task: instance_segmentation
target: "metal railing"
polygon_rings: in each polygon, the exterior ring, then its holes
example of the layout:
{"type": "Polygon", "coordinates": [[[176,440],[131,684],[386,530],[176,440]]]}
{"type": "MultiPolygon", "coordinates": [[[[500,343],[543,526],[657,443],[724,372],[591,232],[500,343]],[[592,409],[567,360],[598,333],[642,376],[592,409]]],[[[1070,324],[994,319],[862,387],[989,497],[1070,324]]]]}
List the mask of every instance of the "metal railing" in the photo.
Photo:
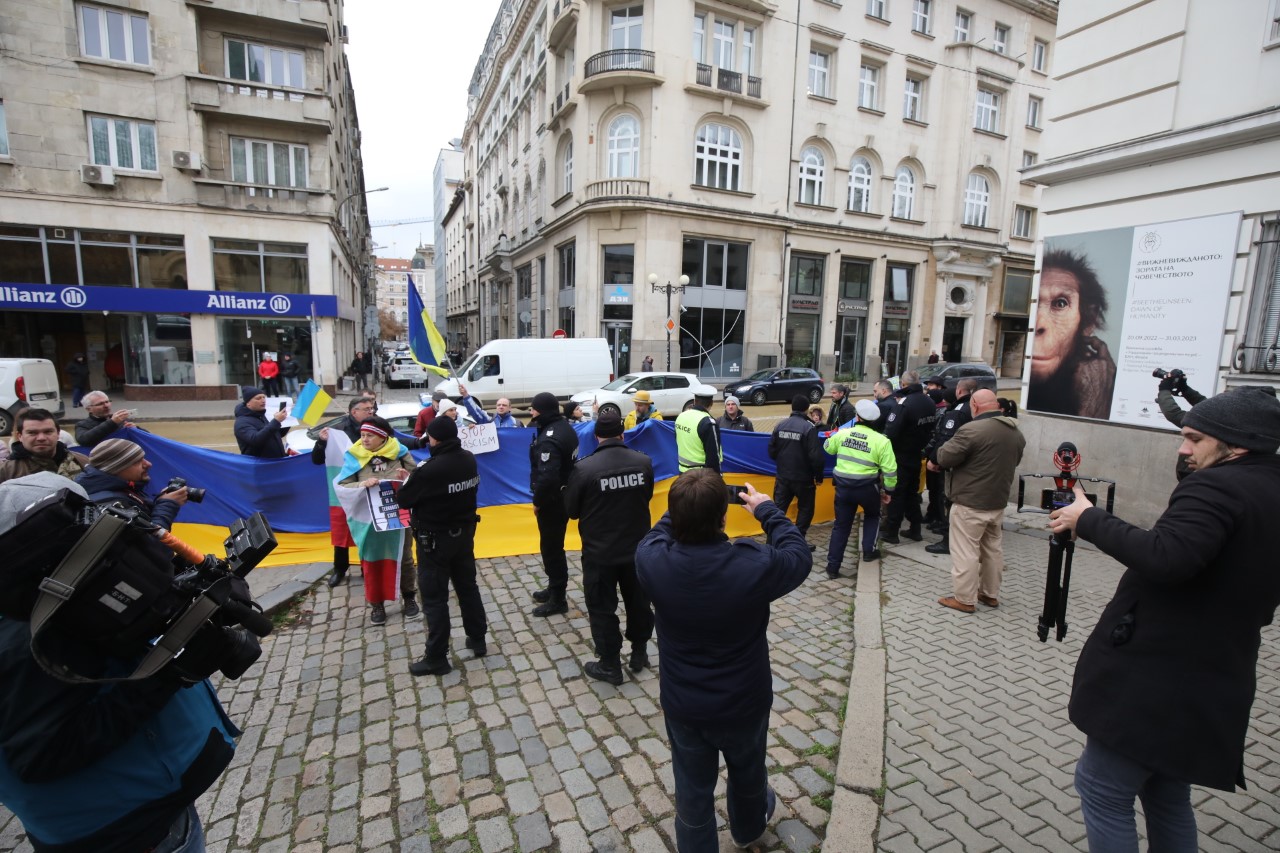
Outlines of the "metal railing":
{"type": "Polygon", "coordinates": [[[653,51],[634,49],[619,49],[601,52],[589,58],[585,63],[584,76],[589,77],[607,72],[626,70],[635,70],[650,73],[654,73],[654,61],[655,55],[653,51]]]}
{"type": "MultiPolygon", "coordinates": [[[[696,84],[704,86],[713,87],[720,90],[736,94],[744,94],[743,84],[744,74],[722,68],[715,68],[709,64],[698,63],[696,74],[696,84]]],[[[761,78],[747,75],[745,93],[748,97],[761,98],[761,78]]]]}
{"type": "Polygon", "coordinates": [[[1280,343],[1266,346],[1238,346],[1233,360],[1235,369],[1242,372],[1257,373],[1280,373],[1280,343]]]}
{"type": "Polygon", "coordinates": [[[550,116],[549,120],[553,121],[570,101],[571,94],[570,91],[571,83],[566,82],[562,89],[557,92],[550,109],[550,116]]]}

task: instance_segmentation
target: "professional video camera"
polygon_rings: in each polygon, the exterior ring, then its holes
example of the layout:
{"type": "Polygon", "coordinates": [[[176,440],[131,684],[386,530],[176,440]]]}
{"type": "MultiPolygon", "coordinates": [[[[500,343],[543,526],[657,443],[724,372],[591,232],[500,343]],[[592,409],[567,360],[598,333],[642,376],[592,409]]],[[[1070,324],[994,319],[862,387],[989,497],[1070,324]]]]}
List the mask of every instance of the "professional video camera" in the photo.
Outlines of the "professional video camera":
{"type": "Polygon", "coordinates": [[[135,510],[96,505],[68,488],[50,494],[20,512],[16,524],[0,537],[0,552],[7,556],[0,574],[0,616],[31,623],[33,656],[48,673],[62,680],[81,683],[133,680],[149,677],[167,666],[183,680],[197,681],[219,670],[228,678],[237,679],[262,655],[258,639],[270,633],[272,625],[252,600],[244,577],[278,545],[266,518],[260,512],[230,525],[225,559],[205,555],[140,516],[135,510]],[[112,678],[80,671],[76,664],[85,649],[117,659],[140,661],[132,674],[112,678]]]}

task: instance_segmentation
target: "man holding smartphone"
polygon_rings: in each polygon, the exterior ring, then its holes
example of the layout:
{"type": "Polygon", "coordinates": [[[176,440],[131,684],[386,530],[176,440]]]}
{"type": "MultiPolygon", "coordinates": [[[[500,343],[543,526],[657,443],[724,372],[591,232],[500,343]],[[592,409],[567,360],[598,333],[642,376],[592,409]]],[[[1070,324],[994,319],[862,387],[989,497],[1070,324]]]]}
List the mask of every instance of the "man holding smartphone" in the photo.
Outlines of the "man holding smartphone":
{"type": "Polygon", "coordinates": [[[266,415],[267,400],[264,392],[257,387],[245,386],[242,390],[242,402],[235,410],[234,432],[241,455],[272,459],[285,457],[284,432],[282,425],[287,416],[284,405],[268,419],[266,415]]]}

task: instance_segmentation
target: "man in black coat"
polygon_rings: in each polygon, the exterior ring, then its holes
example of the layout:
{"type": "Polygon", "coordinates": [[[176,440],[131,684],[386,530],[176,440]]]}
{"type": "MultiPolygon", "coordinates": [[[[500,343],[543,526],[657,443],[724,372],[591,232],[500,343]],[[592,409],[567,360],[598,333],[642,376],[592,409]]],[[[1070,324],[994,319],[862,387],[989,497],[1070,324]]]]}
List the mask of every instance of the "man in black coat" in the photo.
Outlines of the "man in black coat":
{"type": "Polygon", "coordinates": [[[549,392],[541,392],[533,398],[531,406],[534,416],[531,422],[537,429],[530,446],[530,484],[533,505],[540,537],[540,550],[548,583],[547,587],[534,593],[533,598],[539,604],[532,612],[534,616],[545,617],[569,612],[566,597],[568,578],[568,566],[564,546],[568,517],[564,502],[563,492],[577,457],[579,441],[573,426],[563,417],[556,397],[549,392]]]}
{"type": "Polygon", "coordinates": [[[65,366],[64,370],[72,386],[72,395],[71,408],[77,408],[81,406],[83,396],[89,388],[90,376],[90,369],[84,353],[75,353],[73,359],[65,366]]]}
{"type": "Polygon", "coordinates": [[[281,424],[288,414],[283,408],[268,417],[266,413],[266,395],[260,388],[245,385],[242,389],[242,402],[235,410],[234,432],[241,455],[269,459],[282,458],[286,455],[284,441],[284,429],[281,424]]]}
{"type": "Polygon", "coordinates": [[[1070,719],[1088,738],[1074,775],[1091,849],[1137,849],[1134,797],[1142,799],[1152,850],[1196,850],[1198,837],[1189,793],[1192,784],[1230,791],[1244,783],[1244,750],[1255,687],[1261,627],[1272,623],[1280,598],[1280,580],[1272,541],[1280,504],[1280,401],[1258,389],[1245,388],[1218,395],[1196,405],[1183,418],[1179,451],[1193,472],[1175,486],[1164,513],[1150,530],[1139,529],[1091,505],[1078,483],[1074,503],[1051,514],[1050,528],[1057,534],[1076,534],[1127,566],[1115,593],[1084,646],[1076,669],[1069,709],[1070,719]]]}
{"type": "Polygon", "coordinates": [[[476,579],[474,542],[478,517],[476,513],[479,476],[475,456],[461,446],[455,420],[444,417],[433,420],[427,431],[432,457],[415,469],[397,492],[398,505],[411,510],[411,522],[418,549],[418,578],[427,630],[425,657],[409,666],[411,675],[445,675],[452,669],[449,659],[450,620],[447,594],[451,582],[457,595],[468,649],[478,658],[487,655],[486,638],[487,623],[476,579]]]}
{"type": "Polygon", "coordinates": [[[900,401],[896,410],[889,414],[884,433],[891,440],[898,465],[898,483],[888,508],[882,540],[889,544],[900,544],[899,531],[904,517],[909,522],[910,528],[900,535],[917,542],[923,540],[919,488],[920,470],[924,449],[932,436],[937,413],[934,401],[925,394],[916,371],[908,371],[902,375],[902,387],[899,392],[900,401]]]}
{"type": "Polygon", "coordinates": [[[953,391],[947,391],[943,399],[949,399],[950,405],[938,415],[933,434],[924,452],[927,464],[926,480],[930,495],[930,511],[934,511],[934,501],[938,501],[933,523],[925,515],[931,531],[943,534],[943,539],[926,547],[926,552],[943,555],[949,554],[948,503],[945,497],[945,473],[937,463],[937,452],[961,427],[972,419],[969,403],[971,394],[977,389],[977,380],[970,378],[960,379],[953,391]]]}
{"type": "Polygon", "coordinates": [[[848,387],[840,382],[832,385],[830,393],[832,402],[826,421],[825,428],[829,430],[834,430],[854,419],[856,415],[853,403],[848,400],[848,387]]]}
{"type": "Polygon", "coordinates": [[[634,674],[648,666],[647,643],[652,636],[654,623],[650,602],[636,578],[635,550],[650,528],[649,504],[654,489],[653,463],[646,454],[624,446],[622,420],[617,414],[607,410],[596,420],[594,430],[599,443],[595,451],[575,463],[564,494],[568,517],[578,519],[582,543],[583,586],[592,636],[598,660],[586,662],[583,670],[589,677],[619,686],[623,680],[620,655],[623,637],[617,615],[618,594],[621,589],[626,617],[626,638],[631,644],[629,667],[634,674]]]}
{"type": "Polygon", "coordinates": [[[75,437],[79,447],[90,448],[112,436],[119,430],[136,426],[128,420],[130,414],[129,410],[121,410],[113,412],[109,395],[101,391],[91,391],[82,398],[82,402],[89,416],[76,423],[75,437]]]}
{"type": "Polygon", "coordinates": [[[792,400],[790,416],[779,422],[772,431],[768,448],[769,457],[776,462],[774,502],[783,513],[787,512],[793,498],[797,500],[798,506],[796,526],[806,536],[814,514],[816,489],[823,481],[825,455],[817,427],[807,418],[808,400],[804,395],[795,395],[792,400]]]}

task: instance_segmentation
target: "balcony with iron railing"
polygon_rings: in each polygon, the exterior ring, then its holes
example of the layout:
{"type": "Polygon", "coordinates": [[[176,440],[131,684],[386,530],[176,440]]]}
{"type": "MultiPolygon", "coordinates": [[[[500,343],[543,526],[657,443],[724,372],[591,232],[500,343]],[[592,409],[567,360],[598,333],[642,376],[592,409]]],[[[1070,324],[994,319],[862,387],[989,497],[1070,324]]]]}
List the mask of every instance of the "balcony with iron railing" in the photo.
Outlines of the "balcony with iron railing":
{"type": "Polygon", "coordinates": [[[721,92],[757,99],[762,97],[762,80],[758,77],[746,75],[744,88],[744,77],[742,73],[701,63],[697,65],[696,82],[698,86],[709,87],[721,92]]]}
{"type": "Polygon", "coordinates": [[[554,0],[549,17],[549,28],[547,39],[549,45],[558,46],[565,37],[575,29],[580,12],[581,0],[554,0]]]}
{"type": "Polygon", "coordinates": [[[579,92],[610,88],[619,85],[660,85],[663,81],[655,72],[655,55],[653,51],[637,49],[617,49],[599,52],[587,59],[584,65],[584,80],[578,87],[579,92]]]}
{"type": "Polygon", "coordinates": [[[590,201],[605,198],[636,197],[649,197],[649,180],[626,178],[609,178],[588,183],[585,189],[585,200],[590,201]]]}
{"type": "Polygon", "coordinates": [[[549,113],[548,128],[552,130],[556,129],[560,120],[567,116],[578,105],[572,95],[571,82],[566,82],[556,93],[549,106],[549,113]]]}

